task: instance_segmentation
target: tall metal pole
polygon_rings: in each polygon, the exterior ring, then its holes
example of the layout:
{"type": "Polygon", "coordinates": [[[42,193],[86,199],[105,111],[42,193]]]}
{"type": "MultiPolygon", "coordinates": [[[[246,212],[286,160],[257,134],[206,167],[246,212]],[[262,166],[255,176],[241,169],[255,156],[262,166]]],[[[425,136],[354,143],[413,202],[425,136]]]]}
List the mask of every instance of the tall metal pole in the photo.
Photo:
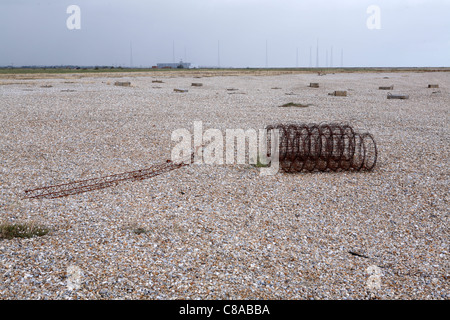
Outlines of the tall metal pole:
{"type": "Polygon", "coordinates": [[[309,63],[309,67],[312,68],[312,46],[310,46],[310,52],[309,63]]]}
{"type": "Polygon", "coordinates": [[[218,54],[218,67],[220,67],[220,40],[218,40],[218,52],[217,50],[218,54]]]}
{"type": "Polygon", "coordinates": [[[268,68],[268,42],[266,39],[266,68],[268,68]]]}
{"type": "Polygon", "coordinates": [[[319,66],[319,41],[317,38],[317,42],[316,57],[316,68],[320,67],[319,66]]]}
{"type": "Polygon", "coordinates": [[[331,45],[330,60],[330,67],[333,67],[333,48],[331,45]]]}
{"type": "Polygon", "coordinates": [[[130,40],[130,66],[132,69],[133,63],[133,58],[132,54],[133,56],[132,49],[132,43],[130,40]]]}

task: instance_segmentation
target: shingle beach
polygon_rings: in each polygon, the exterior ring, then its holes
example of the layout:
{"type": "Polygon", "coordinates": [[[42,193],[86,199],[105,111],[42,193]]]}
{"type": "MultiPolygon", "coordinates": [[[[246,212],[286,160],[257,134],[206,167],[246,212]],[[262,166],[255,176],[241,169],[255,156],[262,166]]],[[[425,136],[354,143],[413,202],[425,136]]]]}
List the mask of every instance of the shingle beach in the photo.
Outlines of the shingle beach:
{"type": "Polygon", "coordinates": [[[446,72],[395,72],[337,73],[320,76],[316,73],[203,73],[199,71],[114,74],[0,77],[0,224],[26,223],[45,226],[50,230],[46,235],[27,239],[0,239],[0,299],[393,299],[449,299],[449,150],[450,73],[446,72]],[[378,163],[371,172],[318,172],[261,176],[260,168],[247,164],[193,164],[145,180],[125,182],[112,187],[55,199],[23,199],[23,190],[146,168],[169,160],[175,143],[170,137],[174,130],[184,128],[192,132],[194,121],[201,121],[204,129],[261,129],[269,124],[291,122],[345,122],[374,136],[378,149],[378,163]],[[387,99],[387,92],[406,94],[410,99],[387,99]],[[308,105],[304,107],[279,107],[290,102],[308,105]],[[337,90],[348,91],[345,97],[328,95],[337,90]],[[116,81],[130,82],[130,86],[115,86],[116,81]],[[380,86],[392,86],[393,90],[379,90],[380,86]],[[319,88],[309,87],[312,82],[319,83],[319,88]],[[428,84],[439,84],[439,88],[428,88],[428,84]]]}

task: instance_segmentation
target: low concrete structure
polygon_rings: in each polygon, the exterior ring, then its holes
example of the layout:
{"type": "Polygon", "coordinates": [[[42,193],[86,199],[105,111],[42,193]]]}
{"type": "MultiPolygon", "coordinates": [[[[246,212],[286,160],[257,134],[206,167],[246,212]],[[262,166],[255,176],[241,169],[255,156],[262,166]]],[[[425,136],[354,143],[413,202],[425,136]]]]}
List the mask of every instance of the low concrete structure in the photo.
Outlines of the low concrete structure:
{"type": "Polygon", "coordinates": [[[409,99],[409,95],[403,94],[394,94],[388,93],[387,98],[388,99],[409,99]]]}
{"type": "Polygon", "coordinates": [[[181,61],[177,63],[157,63],[157,68],[160,69],[189,69],[191,65],[191,63],[181,61]]]}
{"type": "Polygon", "coordinates": [[[329,93],[329,95],[336,96],[347,96],[347,91],[333,91],[335,92],[329,93]]]}

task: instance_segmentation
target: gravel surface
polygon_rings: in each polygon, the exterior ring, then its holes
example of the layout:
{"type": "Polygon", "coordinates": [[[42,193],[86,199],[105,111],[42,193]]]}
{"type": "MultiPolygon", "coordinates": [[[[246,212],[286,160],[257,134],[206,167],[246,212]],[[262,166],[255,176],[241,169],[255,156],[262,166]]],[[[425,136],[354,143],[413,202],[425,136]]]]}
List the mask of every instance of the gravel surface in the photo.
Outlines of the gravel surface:
{"type": "Polygon", "coordinates": [[[48,227],[50,231],[46,236],[23,239],[0,240],[0,299],[449,299],[449,133],[450,77],[449,72],[316,74],[193,76],[162,72],[155,75],[100,75],[85,77],[67,75],[37,79],[0,79],[0,223],[32,223],[48,227]],[[23,199],[23,190],[145,168],[169,160],[175,142],[171,141],[171,132],[184,127],[193,133],[193,121],[202,121],[204,129],[262,129],[267,124],[296,121],[307,122],[344,121],[373,135],[378,145],[378,163],[372,172],[338,172],[260,175],[259,168],[246,164],[222,165],[190,165],[143,181],[123,183],[114,187],[56,199],[23,199]],[[387,92],[378,87],[395,85],[390,92],[410,95],[408,100],[387,99],[387,92]],[[278,107],[289,102],[310,104],[303,108],[278,107]],[[347,97],[335,97],[327,94],[336,90],[347,90],[347,97]],[[131,81],[131,87],[115,86],[114,81],[131,81]],[[308,88],[310,82],[319,82],[320,88],[308,88]],[[427,88],[436,82],[440,88],[427,88]],[[189,92],[174,92],[185,88],[189,92]],[[192,82],[204,84],[194,87],[192,82]]]}

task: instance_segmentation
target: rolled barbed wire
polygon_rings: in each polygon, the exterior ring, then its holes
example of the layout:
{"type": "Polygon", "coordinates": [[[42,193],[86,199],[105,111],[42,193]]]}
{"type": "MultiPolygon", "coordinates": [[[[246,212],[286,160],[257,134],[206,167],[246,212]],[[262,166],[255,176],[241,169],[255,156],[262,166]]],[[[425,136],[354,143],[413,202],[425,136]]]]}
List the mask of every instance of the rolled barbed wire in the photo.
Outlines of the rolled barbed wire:
{"type": "MultiPolygon", "coordinates": [[[[330,124],[284,124],[270,125],[266,127],[267,139],[267,151],[271,149],[271,130],[278,129],[279,135],[279,163],[282,170],[289,173],[305,171],[350,170],[372,170],[376,163],[377,157],[377,150],[375,141],[370,133],[357,133],[350,125],[332,123],[330,124]]],[[[154,165],[149,168],[110,175],[98,178],[89,179],[25,190],[24,198],[56,198],[114,186],[121,182],[147,179],[163,173],[183,167],[194,162],[194,153],[191,153],[185,161],[173,162],[169,160],[161,164],[154,165]]],[[[272,156],[269,151],[268,157],[272,156]]]]}
{"type": "MultiPolygon", "coordinates": [[[[301,123],[299,124],[282,124],[270,125],[266,127],[268,145],[267,150],[271,150],[270,146],[271,142],[271,130],[278,129],[279,137],[279,163],[282,170],[289,173],[307,171],[325,171],[352,170],[356,171],[365,170],[369,171],[373,169],[377,160],[377,149],[375,141],[373,137],[370,133],[358,133],[349,124],[333,123],[309,124],[301,123]]],[[[268,155],[270,158],[270,151],[268,155]]]]}

